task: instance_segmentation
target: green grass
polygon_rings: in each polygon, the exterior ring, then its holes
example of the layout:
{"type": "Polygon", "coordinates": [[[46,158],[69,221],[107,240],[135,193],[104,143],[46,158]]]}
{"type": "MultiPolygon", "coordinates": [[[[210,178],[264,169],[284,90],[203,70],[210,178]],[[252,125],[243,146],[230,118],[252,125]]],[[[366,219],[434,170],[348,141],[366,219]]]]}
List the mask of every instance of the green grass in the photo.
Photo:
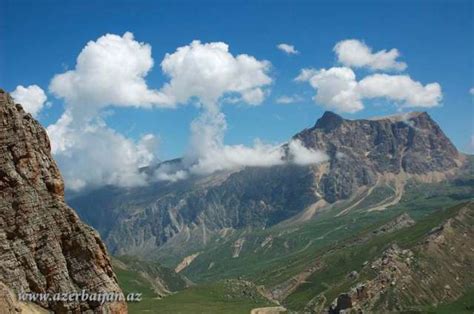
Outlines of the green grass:
{"type": "MultiPolygon", "coordinates": [[[[445,210],[440,210],[419,220],[418,223],[413,226],[394,232],[375,237],[362,244],[343,246],[321,257],[325,267],[308,278],[307,282],[299,286],[296,291],[289,296],[285,301],[285,305],[289,308],[295,310],[302,310],[308,302],[320,293],[324,293],[329,303],[341,293],[346,291],[354,284],[347,279],[347,275],[353,270],[360,271],[365,260],[369,261],[379,256],[392,243],[396,243],[403,248],[408,248],[415,244],[432,229],[456,213],[461,207],[461,205],[445,210]]],[[[370,276],[370,273],[363,275],[370,276]]]]}
{"type": "Polygon", "coordinates": [[[148,309],[152,309],[157,296],[153,288],[148,281],[142,278],[138,272],[120,269],[115,269],[119,284],[123,291],[125,295],[132,293],[141,293],[142,300],[139,302],[134,302],[128,303],[129,313],[138,313],[148,309]]]}
{"type": "Polygon", "coordinates": [[[132,292],[137,292],[142,293],[142,300],[139,302],[134,302],[128,303],[129,313],[172,313],[176,314],[181,313],[249,313],[251,309],[259,307],[275,306],[260,295],[254,287],[241,287],[234,289],[238,284],[234,281],[224,281],[210,284],[195,286],[188,288],[166,297],[158,299],[149,285],[145,282],[139,280],[137,273],[122,271],[118,271],[117,275],[119,279],[119,283],[125,293],[132,292]]]}
{"type": "MultiPolygon", "coordinates": [[[[249,313],[250,309],[269,305],[265,298],[226,292],[228,288],[222,280],[228,278],[240,278],[270,287],[282,282],[305,269],[317,259],[323,262],[323,268],[308,278],[308,282],[303,284],[285,300],[285,306],[295,310],[302,310],[309,301],[322,292],[330,303],[339,294],[346,291],[355,283],[347,278],[347,274],[354,270],[360,271],[363,263],[379,256],[390,244],[395,242],[403,248],[411,247],[419,241],[426,233],[456,212],[459,208],[444,209],[473,198],[473,189],[468,180],[467,183],[411,184],[406,188],[406,192],[400,203],[384,211],[367,213],[361,210],[355,210],[344,216],[334,217],[334,211],[323,212],[315,219],[294,227],[284,227],[276,226],[263,230],[241,230],[234,233],[231,237],[220,239],[213,238],[207,246],[195,250],[203,251],[183,273],[199,285],[158,300],[149,285],[137,278],[137,273],[121,270],[117,272],[121,286],[125,291],[142,292],[144,297],[142,302],[129,304],[130,313],[249,313]],[[408,213],[417,223],[413,226],[397,231],[372,237],[366,237],[376,228],[404,212],[408,213]],[[236,239],[245,237],[244,246],[238,258],[232,258],[232,245],[236,239]],[[273,238],[272,246],[260,246],[270,234],[273,238]],[[364,241],[353,243],[357,237],[366,239],[364,241]],[[208,268],[212,262],[214,267],[208,268]]],[[[449,313],[450,309],[460,310],[468,299],[438,307],[435,313],[449,313]]],[[[390,191],[384,189],[374,194],[367,202],[371,204],[388,195],[390,191]]],[[[360,274],[359,280],[368,279],[374,275],[369,271],[360,274]]],[[[188,255],[196,252],[189,250],[188,255]]]]}
{"type": "Polygon", "coordinates": [[[275,306],[262,297],[255,291],[248,291],[248,295],[244,295],[240,293],[235,294],[225,281],[216,283],[197,286],[187,289],[158,301],[154,303],[156,313],[243,313],[248,314],[253,308],[269,306],[275,306]]]}
{"type": "Polygon", "coordinates": [[[463,296],[456,300],[452,302],[440,305],[436,307],[431,306],[420,310],[422,313],[447,314],[470,314],[474,313],[474,288],[470,288],[463,296]]]}
{"type": "Polygon", "coordinates": [[[165,284],[167,290],[172,291],[177,291],[186,288],[187,284],[185,280],[182,276],[178,274],[172,269],[162,266],[159,262],[141,260],[131,256],[118,256],[113,259],[119,262],[115,263],[115,269],[120,269],[119,264],[120,262],[126,265],[126,270],[133,271],[139,273],[146,274],[149,280],[153,280],[155,278],[159,278],[161,282],[165,284]]]}
{"type": "Polygon", "coordinates": [[[114,269],[124,294],[135,293],[141,293],[141,302],[128,302],[129,313],[244,313],[249,313],[251,309],[258,307],[271,306],[273,305],[260,294],[255,286],[249,282],[234,280],[228,280],[185,288],[181,276],[156,263],[143,261],[127,256],[115,258],[114,269]],[[170,287],[178,288],[180,291],[160,299],[154,290],[151,281],[143,276],[143,272],[152,277],[158,276],[170,287]],[[125,264],[125,269],[118,261],[125,264]]]}
{"type": "MultiPolygon", "coordinates": [[[[334,217],[337,208],[322,213],[314,219],[296,227],[285,227],[275,226],[266,230],[238,231],[231,237],[218,240],[214,239],[204,248],[198,248],[202,252],[183,273],[193,281],[202,283],[215,281],[226,278],[235,278],[239,276],[267,286],[274,285],[287,279],[303,270],[330,247],[351,238],[366,229],[391,219],[404,212],[408,212],[414,220],[422,220],[441,209],[450,207],[472,198],[474,191],[467,178],[463,183],[452,182],[432,184],[419,184],[412,182],[406,188],[405,194],[400,203],[386,210],[379,212],[367,212],[357,209],[344,216],[334,217]],[[245,237],[244,246],[238,258],[232,258],[232,245],[237,239],[245,237]],[[271,247],[261,248],[261,244],[269,235],[273,236],[273,242],[271,247]],[[213,267],[209,268],[212,262],[213,267]]],[[[389,187],[374,190],[369,200],[371,204],[390,195],[389,187]]],[[[420,234],[413,234],[414,239],[420,234]]],[[[189,255],[197,251],[189,251],[189,255]]]]}

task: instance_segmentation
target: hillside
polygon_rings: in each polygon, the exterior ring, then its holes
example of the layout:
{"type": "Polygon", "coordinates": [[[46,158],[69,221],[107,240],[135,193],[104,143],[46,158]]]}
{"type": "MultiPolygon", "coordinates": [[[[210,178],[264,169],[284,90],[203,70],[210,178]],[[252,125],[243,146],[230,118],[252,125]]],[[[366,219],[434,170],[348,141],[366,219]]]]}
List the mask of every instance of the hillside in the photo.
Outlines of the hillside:
{"type": "MultiPolygon", "coordinates": [[[[312,128],[306,129],[293,137],[302,141],[305,147],[326,152],[330,159],[325,162],[310,166],[284,165],[265,168],[250,167],[230,172],[221,172],[205,177],[194,177],[173,183],[158,182],[144,188],[126,189],[107,187],[72,198],[68,202],[76,208],[84,219],[99,230],[113,254],[137,254],[144,257],[167,247],[180,246],[198,248],[206,245],[209,239],[222,233],[248,228],[264,229],[291,219],[302,221],[310,219],[323,209],[340,207],[332,213],[342,215],[360,206],[369,211],[381,210],[398,203],[405,193],[405,186],[410,182],[435,183],[450,179],[462,172],[467,158],[458,152],[436,123],[425,113],[414,113],[396,118],[392,117],[375,120],[347,120],[327,111],[312,128]],[[349,205],[340,208],[341,201],[349,205]]],[[[179,167],[179,159],[174,166],[179,167]]]]}
{"type": "MultiPolygon", "coordinates": [[[[141,189],[102,188],[71,199],[85,220],[96,226],[102,233],[114,254],[133,254],[153,263],[157,261],[191,280],[196,286],[181,289],[157,301],[156,296],[162,296],[150,282],[147,289],[154,293],[147,306],[138,306],[137,311],[156,306],[157,302],[164,308],[178,312],[201,301],[209,305],[208,309],[241,313],[249,310],[224,306],[223,296],[213,288],[228,280],[238,286],[240,281],[249,282],[248,291],[258,286],[259,300],[252,308],[282,305],[292,311],[322,312],[326,311],[337,312],[347,306],[372,311],[382,308],[388,311],[410,309],[419,310],[454,304],[470,293],[473,280],[471,275],[456,284],[441,274],[467,272],[472,263],[470,251],[460,239],[472,240],[472,233],[465,232],[471,218],[474,185],[473,158],[459,153],[427,113],[413,113],[367,120],[348,120],[327,111],[313,126],[295,135],[306,147],[327,153],[330,160],[310,166],[284,165],[267,168],[249,167],[202,177],[196,176],[177,182],[157,182],[141,189]],[[423,244],[433,238],[433,231],[440,226],[457,224],[463,222],[449,237],[453,247],[463,252],[454,257],[445,245],[428,251],[423,244]],[[427,272],[429,263],[435,263],[441,273],[432,275],[436,280],[423,282],[420,277],[427,272]],[[396,277],[393,285],[387,278],[391,278],[391,266],[404,270],[411,279],[396,277]],[[417,257],[417,263],[405,268],[398,262],[408,258],[407,254],[417,257]],[[450,295],[425,292],[431,289],[445,289],[449,285],[450,295]],[[406,290],[420,297],[410,299],[406,290]],[[397,290],[403,280],[406,291],[397,290]],[[362,297],[356,292],[366,286],[362,297]]],[[[170,161],[174,168],[179,169],[181,160],[170,161]]],[[[151,175],[157,168],[143,169],[151,175]]],[[[167,161],[157,167],[170,166],[167,161]]],[[[123,279],[129,276],[118,271],[123,279]]]]}
{"type": "MultiPolygon", "coordinates": [[[[428,311],[436,313],[452,313],[452,309],[457,309],[456,313],[468,313],[472,306],[472,286],[473,280],[470,270],[474,262],[472,242],[474,236],[471,229],[474,215],[474,203],[468,202],[450,208],[424,211],[421,215],[414,210],[391,218],[378,217],[383,221],[368,224],[364,228],[347,230],[342,240],[324,241],[318,234],[329,232],[324,230],[317,230],[323,225],[314,223],[292,232],[287,236],[297,242],[303,234],[311,232],[315,245],[307,245],[295,252],[284,251],[279,246],[282,240],[275,230],[267,230],[275,235],[273,240],[264,241],[263,250],[260,242],[252,241],[261,251],[248,250],[237,258],[232,258],[232,250],[218,251],[211,248],[196,258],[184,272],[197,280],[197,284],[162,298],[158,298],[151,285],[145,281],[138,285],[140,275],[131,276],[117,271],[122,286],[127,292],[127,280],[134,279],[133,290],[144,292],[145,300],[138,304],[130,304],[131,313],[140,313],[153,308],[156,313],[182,312],[186,313],[198,308],[204,312],[235,313],[249,313],[250,309],[262,307],[276,307],[280,304],[291,311],[310,313],[333,312],[350,308],[367,312],[392,311],[428,311]],[[203,278],[201,265],[210,267],[216,269],[211,277],[203,278]],[[415,221],[410,215],[417,217],[415,221]]],[[[258,237],[263,235],[248,233],[248,237],[258,237]]],[[[349,225],[345,222],[345,227],[335,231],[344,230],[349,225]]]]}

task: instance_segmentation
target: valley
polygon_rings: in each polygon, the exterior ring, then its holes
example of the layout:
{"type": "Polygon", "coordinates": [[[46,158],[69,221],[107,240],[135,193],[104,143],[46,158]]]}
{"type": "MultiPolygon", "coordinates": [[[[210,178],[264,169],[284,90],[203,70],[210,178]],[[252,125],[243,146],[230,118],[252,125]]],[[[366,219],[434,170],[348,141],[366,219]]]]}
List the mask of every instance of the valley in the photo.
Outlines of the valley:
{"type": "MultiPolygon", "coordinates": [[[[145,279],[138,287],[128,279],[135,277],[114,266],[123,289],[144,289],[145,302],[128,305],[133,313],[153,308],[156,313],[190,312],[193,307],[203,308],[202,312],[243,313],[260,308],[285,309],[290,312],[336,313],[348,308],[372,311],[376,309],[422,311],[454,307],[472,292],[472,276],[468,275],[453,282],[452,277],[444,277],[442,273],[469,274],[474,262],[471,232],[474,188],[473,156],[459,154],[435,123],[425,114],[413,113],[410,123],[393,119],[350,121],[328,112],[313,127],[294,136],[315,148],[328,150],[332,158],[327,162],[310,167],[286,165],[269,168],[247,168],[229,172],[217,173],[205,178],[197,177],[174,183],[159,182],[143,189],[126,189],[106,188],[69,200],[83,218],[101,231],[110,250],[120,260],[131,254],[144,263],[157,263],[173,276],[180,276],[187,285],[164,293],[157,291],[155,283],[145,279]],[[439,230],[442,239],[445,224],[457,226],[450,233],[450,243],[436,249],[425,248],[439,230]],[[377,144],[371,148],[364,148],[360,142],[352,142],[349,137],[358,132],[374,132],[373,137],[366,145],[377,144]],[[435,263],[441,272],[432,275],[428,281],[418,276],[430,273],[429,263],[435,263]],[[454,257],[447,253],[446,248],[459,253],[454,257]],[[97,204],[83,203],[88,199],[97,199],[97,204]],[[103,208],[97,217],[94,208],[103,208]],[[107,215],[115,219],[102,219],[100,215],[107,215]],[[426,293],[430,289],[436,289],[440,293],[426,293]],[[382,151],[392,157],[381,157],[382,151]],[[417,129],[411,129],[411,124],[418,124],[417,129]]],[[[165,276],[141,270],[142,278],[161,278],[165,276]]],[[[159,279],[160,286],[166,286],[166,280],[159,279]]]]}

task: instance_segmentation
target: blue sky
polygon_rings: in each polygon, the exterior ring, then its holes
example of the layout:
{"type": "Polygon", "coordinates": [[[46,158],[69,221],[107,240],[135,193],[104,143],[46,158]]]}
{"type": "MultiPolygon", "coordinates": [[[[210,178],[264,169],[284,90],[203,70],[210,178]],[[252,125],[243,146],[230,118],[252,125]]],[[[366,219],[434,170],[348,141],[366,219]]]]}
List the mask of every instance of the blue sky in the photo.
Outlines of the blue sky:
{"type": "MultiPolygon", "coordinates": [[[[294,81],[302,68],[326,69],[338,65],[333,48],[336,43],[348,39],[357,39],[372,47],[374,51],[397,48],[401,55],[397,60],[408,63],[405,73],[423,85],[434,82],[441,84],[443,99],[440,106],[426,109],[461,150],[468,151],[473,129],[473,96],[468,92],[473,86],[473,5],[472,1],[281,1],[214,1],[12,1],[0,0],[0,86],[11,92],[19,85],[38,85],[47,92],[52,77],[69,69],[74,69],[77,57],[88,41],[95,40],[107,33],[122,35],[126,32],[133,32],[136,41],[150,44],[155,65],[145,78],[149,87],[159,89],[167,80],[160,68],[160,63],[166,53],[171,53],[197,39],[204,43],[220,41],[227,43],[233,55],[248,54],[259,60],[267,60],[272,64],[268,74],[272,79],[270,93],[260,106],[223,105],[222,110],[226,115],[228,129],[224,137],[227,144],[251,144],[256,137],[270,143],[283,142],[303,128],[311,126],[326,108],[314,102],[315,89],[308,84],[294,81]],[[297,95],[302,99],[294,104],[277,104],[275,99],[284,95],[297,95]],[[292,44],[300,53],[296,55],[287,55],[275,47],[280,43],[292,44]]],[[[158,158],[166,159],[184,155],[189,139],[189,126],[199,113],[197,106],[180,106],[176,109],[117,107],[105,118],[109,127],[135,140],[148,132],[160,137],[158,158]]],[[[348,118],[358,118],[397,113],[397,107],[386,100],[364,101],[365,109],[354,113],[341,113],[348,118]]],[[[47,93],[51,107],[43,109],[38,115],[40,122],[46,126],[56,122],[63,112],[63,101],[47,93]]],[[[354,69],[358,79],[375,72],[369,69],[354,69]]]]}

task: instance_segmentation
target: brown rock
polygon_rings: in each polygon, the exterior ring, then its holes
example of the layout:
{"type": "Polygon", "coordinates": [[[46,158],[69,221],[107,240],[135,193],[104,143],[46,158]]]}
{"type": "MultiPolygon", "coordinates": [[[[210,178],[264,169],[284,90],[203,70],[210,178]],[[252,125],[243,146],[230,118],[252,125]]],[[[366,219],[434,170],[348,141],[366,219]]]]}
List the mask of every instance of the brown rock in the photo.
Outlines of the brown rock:
{"type": "MultiPolygon", "coordinates": [[[[93,229],[82,223],[74,211],[65,204],[63,179],[50,153],[50,143],[44,128],[18,105],[14,103],[8,94],[0,90],[0,281],[14,292],[59,293],[80,292],[84,290],[91,292],[121,292],[104,245],[98,235],[93,229]]],[[[70,302],[42,301],[37,303],[43,307],[58,313],[82,312],[109,313],[127,313],[125,302],[106,303],[102,306],[96,302],[76,301],[70,302]]]]}

